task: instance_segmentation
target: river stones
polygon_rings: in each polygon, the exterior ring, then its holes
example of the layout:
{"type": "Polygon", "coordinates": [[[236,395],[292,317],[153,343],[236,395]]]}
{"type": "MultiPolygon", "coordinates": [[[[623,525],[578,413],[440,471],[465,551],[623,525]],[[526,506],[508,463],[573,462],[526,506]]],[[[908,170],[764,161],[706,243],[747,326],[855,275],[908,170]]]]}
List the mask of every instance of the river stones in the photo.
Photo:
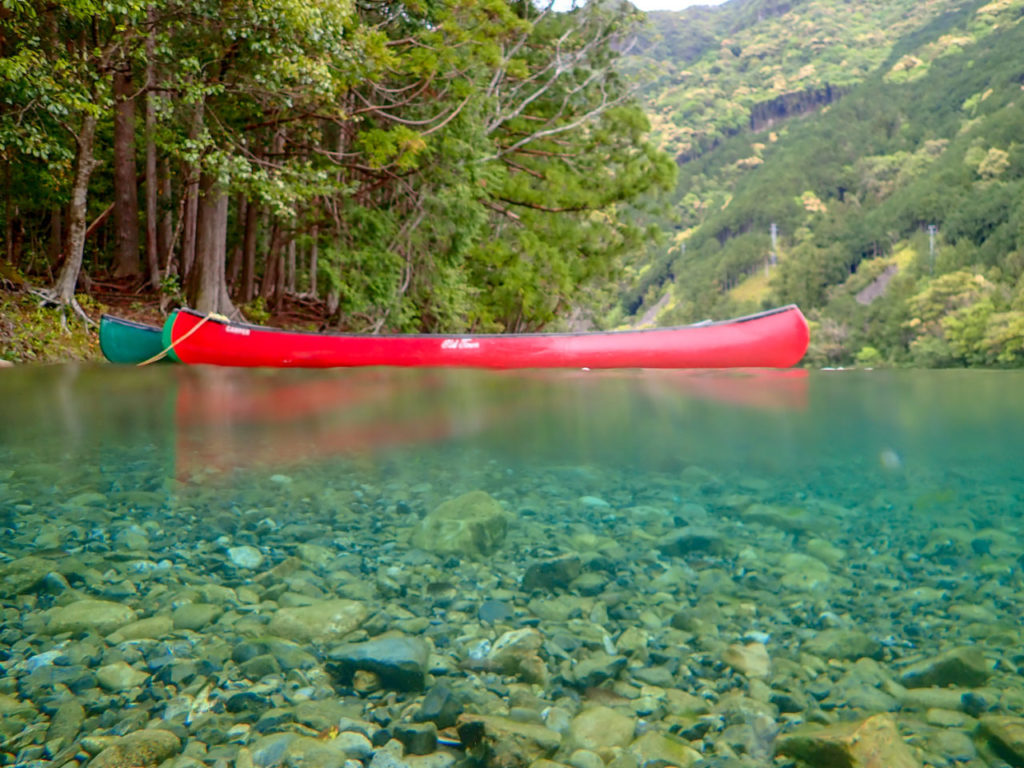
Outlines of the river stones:
{"type": "Polygon", "coordinates": [[[956,686],[973,687],[983,685],[992,673],[992,668],[980,649],[973,647],[963,647],[952,649],[916,663],[904,669],[900,677],[900,684],[912,688],[935,686],[956,686]]]}
{"type": "Polygon", "coordinates": [[[745,644],[733,644],[727,647],[722,655],[722,660],[737,671],[749,677],[760,678],[768,677],[771,670],[770,658],[765,645],[757,641],[745,644]]]}
{"type": "Polygon", "coordinates": [[[174,623],[170,616],[164,615],[158,615],[135,621],[120,628],[107,636],[107,641],[113,644],[118,644],[129,640],[152,639],[160,639],[170,634],[174,627],[174,623]]]}
{"type": "Polygon", "coordinates": [[[353,686],[358,672],[368,672],[378,676],[381,686],[400,691],[420,690],[424,688],[430,652],[430,647],[425,641],[417,637],[394,634],[379,637],[365,642],[344,644],[331,648],[327,655],[328,660],[327,669],[342,685],[353,686]]]}
{"type": "Polygon", "coordinates": [[[135,669],[124,661],[120,661],[102,666],[96,670],[96,678],[99,685],[107,691],[116,692],[126,691],[145,682],[150,677],[146,673],[135,669]]]}
{"type": "Polygon", "coordinates": [[[641,735],[629,745],[628,751],[634,755],[640,766],[663,765],[677,766],[679,768],[689,768],[702,759],[702,755],[685,741],[667,734],[650,731],[641,735]]]}
{"type": "Polygon", "coordinates": [[[52,571],[57,570],[53,561],[34,556],[27,556],[12,561],[0,567],[0,597],[11,597],[31,591],[52,571]]]}
{"type": "Polygon", "coordinates": [[[61,634],[66,632],[75,633],[90,630],[106,635],[136,620],[137,616],[135,610],[128,606],[109,601],[87,599],[74,602],[64,606],[55,607],[46,612],[43,631],[52,635],[61,634]]]}
{"type": "Polygon", "coordinates": [[[1024,765],[1024,718],[1010,716],[988,715],[980,719],[977,730],[978,737],[989,745],[994,753],[1014,766],[1024,765]]]}
{"type": "Polygon", "coordinates": [[[217,619],[223,612],[223,608],[218,605],[207,603],[185,603],[174,610],[171,616],[174,629],[183,630],[199,631],[217,619]]]}
{"type": "Polygon", "coordinates": [[[50,722],[46,732],[46,743],[53,754],[70,745],[81,729],[85,719],[85,711],[83,706],[76,698],[67,698],[59,705],[50,722]]]}
{"type": "Polygon", "coordinates": [[[857,630],[837,629],[827,629],[818,633],[803,646],[805,650],[827,659],[831,658],[848,660],[852,661],[864,657],[875,659],[880,658],[882,647],[880,643],[863,632],[857,630]]]}
{"type": "Polygon", "coordinates": [[[159,729],[144,729],[119,738],[96,755],[89,763],[90,768],[153,768],[179,752],[181,748],[181,740],[171,731],[159,729]]]}
{"type": "Polygon", "coordinates": [[[525,591],[567,589],[570,583],[580,575],[582,562],[577,555],[567,555],[536,562],[527,567],[522,580],[522,587],[525,591]]]}
{"type": "Polygon", "coordinates": [[[430,722],[425,723],[401,724],[394,728],[394,738],[401,742],[405,749],[405,754],[418,755],[425,755],[434,752],[437,746],[437,729],[434,723],[430,722]]]}
{"type": "Polygon", "coordinates": [[[537,654],[543,644],[544,638],[538,630],[530,627],[504,632],[493,644],[486,658],[487,667],[507,675],[521,675],[528,681],[542,682],[546,668],[537,654]]]}
{"type": "Polygon", "coordinates": [[[232,564],[241,569],[252,570],[259,568],[264,563],[264,557],[260,550],[255,547],[246,545],[231,547],[227,550],[228,558],[232,564]]]}
{"type": "Polygon", "coordinates": [[[632,743],[636,727],[635,719],[617,710],[604,706],[590,706],[575,716],[570,723],[568,738],[569,743],[576,748],[596,751],[606,747],[622,747],[632,743]]]}
{"type": "Polygon", "coordinates": [[[367,617],[367,609],[362,602],[344,599],[317,601],[311,605],[280,608],[274,612],[267,627],[267,632],[275,636],[298,642],[325,642],[339,639],[359,627],[367,617]]]}
{"type": "Polygon", "coordinates": [[[469,748],[471,754],[481,757],[489,764],[506,768],[525,768],[537,760],[552,757],[562,744],[562,738],[560,734],[540,724],[520,722],[503,716],[493,716],[467,713],[460,716],[457,728],[461,743],[469,748]]]}
{"type": "Polygon", "coordinates": [[[658,549],[667,555],[678,557],[683,557],[695,553],[711,555],[721,555],[727,550],[725,540],[721,533],[709,527],[699,526],[686,526],[673,533],[657,544],[658,549]]]}
{"type": "Polygon", "coordinates": [[[299,736],[289,742],[283,751],[282,762],[290,768],[336,768],[344,764],[346,760],[365,758],[369,756],[369,740],[360,734],[346,735],[345,739],[340,732],[336,738],[321,739],[305,736],[299,736]]]}
{"type": "Polygon", "coordinates": [[[508,528],[508,517],[497,501],[484,491],[474,491],[442,503],[424,518],[413,534],[411,541],[413,546],[438,554],[459,556],[475,559],[481,559],[496,552],[504,541],[508,528]]]}
{"type": "Polygon", "coordinates": [[[442,684],[438,684],[433,686],[428,690],[421,703],[420,707],[412,717],[417,722],[432,721],[439,729],[447,728],[455,724],[458,717],[463,711],[463,705],[448,686],[442,684]]]}
{"type": "Polygon", "coordinates": [[[809,727],[784,737],[777,748],[779,752],[803,761],[814,768],[920,768],[921,764],[903,741],[892,717],[886,714],[879,714],[860,721],[819,728],[809,727]]]}

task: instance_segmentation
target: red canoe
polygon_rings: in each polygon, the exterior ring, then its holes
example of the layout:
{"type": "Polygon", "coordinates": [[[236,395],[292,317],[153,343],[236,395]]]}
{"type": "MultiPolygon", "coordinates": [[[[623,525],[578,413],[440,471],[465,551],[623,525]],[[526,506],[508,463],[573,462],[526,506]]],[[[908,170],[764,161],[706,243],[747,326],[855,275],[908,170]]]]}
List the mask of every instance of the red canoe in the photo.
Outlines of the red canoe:
{"type": "Polygon", "coordinates": [[[658,329],[576,333],[449,335],[336,335],[289,331],[235,322],[185,309],[174,311],[163,328],[163,343],[173,357],[183,363],[251,367],[438,366],[493,368],[682,368],[789,367],[800,361],[806,350],[809,338],[806,320],[798,308],[792,305],[732,320],[658,329]]]}

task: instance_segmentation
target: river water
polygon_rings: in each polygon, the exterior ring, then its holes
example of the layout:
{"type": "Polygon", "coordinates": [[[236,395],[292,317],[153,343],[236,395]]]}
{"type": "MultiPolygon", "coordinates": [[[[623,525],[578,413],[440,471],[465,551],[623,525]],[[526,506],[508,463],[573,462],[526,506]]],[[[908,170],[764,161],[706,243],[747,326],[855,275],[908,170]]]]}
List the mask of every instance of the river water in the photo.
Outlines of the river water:
{"type": "MultiPolygon", "coordinates": [[[[445,768],[467,758],[523,768],[542,756],[572,766],[713,765],[829,764],[812,745],[838,738],[853,755],[866,732],[901,765],[1013,764],[998,728],[1024,727],[1021,638],[1024,483],[1024,374],[986,371],[504,372],[369,369],[323,372],[55,365],[0,372],[0,594],[0,734],[4,764],[77,765],[133,732],[165,739],[157,752],[181,765],[382,765],[385,757],[419,768],[445,768]],[[486,739],[465,729],[483,721],[486,739]]],[[[152,744],[130,758],[155,761],[152,744]]]]}

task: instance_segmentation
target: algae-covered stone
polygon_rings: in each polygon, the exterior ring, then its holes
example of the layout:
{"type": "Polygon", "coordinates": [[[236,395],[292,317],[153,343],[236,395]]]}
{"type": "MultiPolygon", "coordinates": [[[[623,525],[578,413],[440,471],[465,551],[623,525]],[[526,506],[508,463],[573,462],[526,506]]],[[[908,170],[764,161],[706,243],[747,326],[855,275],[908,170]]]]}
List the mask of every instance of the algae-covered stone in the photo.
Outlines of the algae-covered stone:
{"type": "Polygon", "coordinates": [[[758,642],[744,644],[734,644],[727,647],[723,653],[722,660],[734,669],[748,677],[763,678],[770,674],[771,666],[770,658],[765,645],[758,642]]]}
{"type": "Polygon", "coordinates": [[[1013,766],[1024,766],[1024,718],[1008,716],[987,715],[981,718],[977,730],[978,737],[989,744],[994,752],[1013,766]]]}
{"type": "Polygon", "coordinates": [[[0,567],[0,597],[10,597],[31,591],[51,572],[56,570],[55,562],[34,556],[28,556],[14,560],[0,567]]]}
{"type": "Polygon", "coordinates": [[[529,682],[543,682],[534,678],[537,670],[543,670],[544,666],[538,655],[544,639],[540,632],[533,628],[526,628],[507,631],[496,640],[487,656],[488,667],[507,675],[519,675],[529,682]]]}
{"type": "Polygon", "coordinates": [[[813,590],[827,585],[832,579],[827,565],[817,558],[800,553],[789,553],[783,557],[780,564],[783,571],[781,582],[782,586],[788,589],[813,590]]]}
{"type": "Polygon", "coordinates": [[[683,740],[670,735],[649,731],[638,738],[630,744],[629,751],[637,757],[639,765],[644,766],[670,765],[682,768],[689,768],[702,759],[702,755],[683,740]]]}
{"type": "Polygon", "coordinates": [[[344,599],[318,601],[311,605],[278,609],[272,616],[266,630],[271,635],[299,642],[320,641],[327,641],[340,638],[358,628],[367,617],[367,609],[362,602],[344,599]]]}
{"type": "Polygon", "coordinates": [[[902,685],[909,687],[946,686],[961,686],[970,687],[983,685],[992,673],[992,668],[980,649],[973,647],[959,647],[913,664],[905,669],[899,678],[902,685]]]}
{"type": "Polygon", "coordinates": [[[695,553],[709,554],[714,555],[723,554],[726,550],[725,541],[721,534],[709,528],[698,526],[685,526],[666,538],[657,545],[658,549],[667,555],[680,557],[695,553]]]}
{"type": "Polygon", "coordinates": [[[46,612],[45,632],[50,634],[73,633],[90,630],[106,635],[136,620],[137,614],[131,607],[108,601],[87,599],[77,601],[64,606],[55,607],[46,612]]]}
{"type": "Polygon", "coordinates": [[[117,692],[128,690],[145,682],[149,676],[144,672],[135,669],[124,661],[120,661],[105,665],[96,670],[96,678],[101,687],[108,691],[117,692]]]}
{"type": "Polygon", "coordinates": [[[920,768],[920,763],[901,738],[894,720],[889,714],[879,714],[861,721],[818,728],[811,727],[799,730],[782,739],[778,747],[779,753],[796,758],[815,768],[916,768],[920,768]]]}
{"type": "Polygon", "coordinates": [[[177,735],[167,730],[155,729],[147,729],[132,733],[120,738],[105,748],[90,761],[89,768],[153,768],[180,751],[181,743],[177,735]]]}
{"type": "Polygon", "coordinates": [[[172,614],[173,625],[175,629],[198,631],[215,621],[223,612],[223,608],[218,605],[206,603],[185,603],[174,610],[172,614]]]}
{"type": "Polygon", "coordinates": [[[559,749],[562,739],[560,734],[542,725],[521,722],[504,717],[473,714],[464,714],[459,717],[457,728],[461,742],[468,747],[471,753],[484,756],[487,764],[504,768],[526,768],[537,760],[549,758],[559,749]]]}
{"type": "Polygon", "coordinates": [[[572,668],[572,675],[577,687],[583,689],[595,687],[605,681],[617,677],[622,670],[627,666],[628,660],[625,656],[608,654],[604,651],[595,651],[579,661],[572,668]]]}
{"type": "Polygon", "coordinates": [[[172,619],[166,615],[159,615],[150,617],[133,622],[124,626],[107,636],[108,643],[117,644],[130,640],[149,639],[161,639],[170,633],[174,627],[172,619]]]}
{"type": "Polygon", "coordinates": [[[616,710],[603,706],[595,706],[582,710],[571,722],[568,736],[572,745],[577,748],[596,750],[606,747],[624,747],[632,742],[636,727],[635,719],[616,710]]]}
{"type": "Polygon", "coordinates": [[[364,736],[358,735],[357,739],[346,738],[320,739],[307,736],[299,736],[288,743],[283,754],[283,764],[293,768],[336,768],[349,759],[359,759],[356,755],[363,757],[369,755],[366,746],[369,742],[364,736]]]}
{"type": "Polygon", "coordinates": [[[52,718],[46,732],[46,742],[54,751],[58,751],[71,744],[81,728],[85,720],[85,709],[77,699],[67,697],[59,706],[52,718]]]}
{"type": "Polygon", "coordinates": [[[835,629],[827,629],[818,633],[804,645],[805,650],[825,658],[832,658],[850,660],[855,660],[864,657],[876,659],[880,657],[882,649],[881,644],[863,632],[857,630],[835,629]]]}
{"type": "Polygon", "coordinates": [[[539,561],[531,564],[525,571],[522,582],[523,590],[530,591],[540,589],[553,590],[558,588],[566,589],[573,580],[580,575],[582,562],[579,557],[574,555],[569,555],[539,561]]]}
{"type": "Polygon", "coordinates": [[[480,559],[492,554],[500,548],[508,529],[508,518],[498,502],[484,491],[473,491],[443,503],[424,518],[411,538],[413,546],[439,554],[447,554],[480,559]]]}

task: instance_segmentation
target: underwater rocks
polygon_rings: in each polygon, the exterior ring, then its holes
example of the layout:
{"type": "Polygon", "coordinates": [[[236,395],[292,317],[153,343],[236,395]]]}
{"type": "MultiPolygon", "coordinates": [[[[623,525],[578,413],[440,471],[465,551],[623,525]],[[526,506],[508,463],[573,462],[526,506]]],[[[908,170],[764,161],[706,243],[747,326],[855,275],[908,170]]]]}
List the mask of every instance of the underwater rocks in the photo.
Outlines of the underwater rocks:
{"type": "Polygon", "coordinates": [[[333,647],[327,653],[327,670],[344,686],[352,686],[358,672],[367,672],[376,676],[383,687],[399,691],[423,690],[425,683],[430,650],[428,645],[420,638],[394,634],[359,643],[351,643],[333,647]]]}
{"type": "Polygon", "coordinates": [[[690,469],[638,478],[580,468],[477,472],[428,462],[390,467],[386,473],[349,467],[347,479],[290,473],[290,482],[266,480],[157,504],[151,497],[130,496],[149,512],[117,511],[128,493],[79,492],[73,508],[57,506],[27,521],[6,546],[0,587],[0,764],[151,765],[165,759],[166,768],[750,768],[867,765],[870,749],[896,767],[1024,765],[1017,538],[976,531],[929,530],[920,517],[883,514],[777,490],[771,484],[690,469]],[[67,557],[40,550],[40,541],[77,543],[67,557]],[[156,740],[147,746],[121,740],[137,733],[156,740]]]}
{"type": "Polygon", "coordinates": [[[119,603],[103,600],[87,599],[73,602],[67,605],[52,608],[44,614],[44,623],[43,631],[51,635],[66,633],[77,633],[88,630],[104,635],[111,633],[136,620],[137,614],[133,608],[119,603]]]}
{"type": "Polygon", "coordinates": [[[338,639],[353,631],[365,621],[368,611],[363,603],[351,600],[341,599],[317,601],[310,605],[280,608],[274,612],[267,626],[267,632],[275,636],[299,642],[325,642],[338,639]]]}
{"type": "Polygon", "coordinates": [[[783,738],[778,748],[779,753],[797,758],[813,768],[920,768],[921,763],[902,740],[895,721],[888,715],[875,715],[859,722],[842,724],[823,728],[808,728],[783,738]]]}
{"type": "Polygon", "coordinates": [[[179,752],[182,746],[180,738],[171,731],[159,729],[146,729],[120,737],[100,751],[89,763],[90,768],[153,768],[179,752]]]}
{"type": "Polygon", "coordinates": [[[912,688],[935,686],[956,686],[973,687],[983,685],[992,674],[992,667],[978,647],[962,647],[952,649],[933,657],[915,663],[903,670],[899,681],[905,686],[912,688]]]}
{"type": "Polygon", "coordinates": [[[473,491],[443,503],[425,517],[410,540],[413,546],[438,554],[481,559],[497,551],[504,541],[508,527],[508,517],[498,502],[484,491],[473,491]]]}

